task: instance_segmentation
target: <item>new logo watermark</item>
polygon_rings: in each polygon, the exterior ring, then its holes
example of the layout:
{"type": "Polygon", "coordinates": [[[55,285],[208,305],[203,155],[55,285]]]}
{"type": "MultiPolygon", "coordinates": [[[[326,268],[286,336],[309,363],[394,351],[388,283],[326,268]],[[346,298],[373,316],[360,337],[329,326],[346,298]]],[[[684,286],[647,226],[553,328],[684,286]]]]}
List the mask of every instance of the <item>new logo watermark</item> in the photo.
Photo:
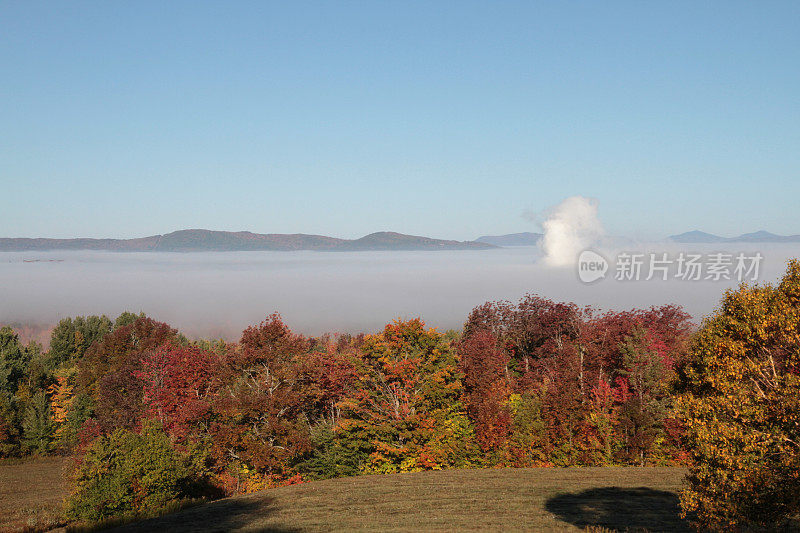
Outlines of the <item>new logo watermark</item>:
{"type": "MultiPolygon", "coordinates": [[[[614,263],[614,279],[618,281],[661,280],[676,279],[684,281],[714,281],[735,280],[739,282],[746,281],[757,281],[763,256],[760,252],[747,254],[743,252],[735,253],[718,252],[706,254],[681,252],[671,255],[667,253],[645,253],[619,252],[614,263]]],[[[579,255],[577,265],[579,279],[585,283],[592,283],[604,278],[611,265],[603,256],[592,250],[584,250],[579,255]]]]}
{"type": "Polygon", "coordinates": [[[608,262],[603,256],[596,252],[591,250],[585,250],[579,255],[578,264],[578,275],[580,280],[585,283],[592,283],[604,278],[609,266],[608,262]]]}

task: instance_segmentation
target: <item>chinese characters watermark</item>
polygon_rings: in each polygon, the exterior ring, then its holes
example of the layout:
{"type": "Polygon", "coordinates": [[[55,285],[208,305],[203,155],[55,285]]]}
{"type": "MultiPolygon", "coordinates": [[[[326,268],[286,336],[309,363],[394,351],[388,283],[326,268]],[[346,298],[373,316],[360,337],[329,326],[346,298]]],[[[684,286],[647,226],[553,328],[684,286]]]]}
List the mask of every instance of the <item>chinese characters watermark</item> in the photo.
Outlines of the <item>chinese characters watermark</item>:
{"type": "MultiPolygon", "coordinates": [[[[763,256],[760,252],[748,254],[743,252],[735,253],[718,252],[706,254],[682,252],[671,255],[667,253],[644,253],[622,252],[617,254],[613,269],[614,279],[618,281],[663,280],[675,279],[685,281],[713,281],[734,280],[739,282],[757,281],[763,256]]],[[[578,259],[578,274],[581,281],[591,283],[602,279],[611,268],[608,261],[600,254],[591,250],[583,250],[578,259]]]]}

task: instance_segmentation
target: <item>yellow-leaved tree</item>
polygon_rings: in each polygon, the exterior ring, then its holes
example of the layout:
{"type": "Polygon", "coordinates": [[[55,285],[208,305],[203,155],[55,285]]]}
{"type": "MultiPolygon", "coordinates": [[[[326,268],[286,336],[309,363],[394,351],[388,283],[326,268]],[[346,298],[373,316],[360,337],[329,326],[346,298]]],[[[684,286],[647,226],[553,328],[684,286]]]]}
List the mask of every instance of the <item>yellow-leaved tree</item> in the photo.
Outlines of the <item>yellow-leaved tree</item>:
{"type": "Polygon", "coordinates": [[[681,502],[685,514],[695,517],[699,529],[725,531],[786,525],[800,510],[800,262],[794,260],[789,263],[787,272],[779,284],[755,286],[744,284],[737,289],[727,291],[717,312],[706,320],[692,342],[689,360],[681,375],[682,393],[677,404],[686,430],[686,445],[692,457],[687,489],[682,493],[681,502]]]}

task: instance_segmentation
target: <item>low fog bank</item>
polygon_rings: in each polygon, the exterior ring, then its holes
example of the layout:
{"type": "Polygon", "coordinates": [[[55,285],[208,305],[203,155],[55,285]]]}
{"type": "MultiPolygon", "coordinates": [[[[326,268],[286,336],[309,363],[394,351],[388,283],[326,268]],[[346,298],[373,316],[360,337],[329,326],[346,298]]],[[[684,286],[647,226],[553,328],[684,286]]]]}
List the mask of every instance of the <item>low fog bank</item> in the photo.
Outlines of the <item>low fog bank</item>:
{"type": "MultiPolygon", "coordinates": [[[[681,280],[615,281],[613,259],[618,250],[598,250],[613,263],[605,278],[589,285],[579,281],[576,268],[553,268],[542,260],[542,252],[535,246],[476,251],[404,252],[277,252],[174,253],[50,252],[0,253],[0,322],[51,324],[66,316],[104,313],[113,317],[125,310],[140,311],[171,324],[191,337],[238,338],[242,329],[263,319],[268,314],[277,310],[294,330],[310,335],[326,332],[374,332],[395,318],[421,317],[429,324],[443,329],[460,328],[472,308],[488,300],[517,299],[529,291],[553,299],[617,310],[673,303],[681,305],[698,320],[716,307],[725,289],[739,284],[735,281],[685,281],[681,280]]],[[[760,281],[774,281],[780,277],[789,258],[800,256],[798,244],[745,245],[686,245],[659,243],[637,245],[638,251],[675,254],[682,251],[763,253],[760,281]]]]}

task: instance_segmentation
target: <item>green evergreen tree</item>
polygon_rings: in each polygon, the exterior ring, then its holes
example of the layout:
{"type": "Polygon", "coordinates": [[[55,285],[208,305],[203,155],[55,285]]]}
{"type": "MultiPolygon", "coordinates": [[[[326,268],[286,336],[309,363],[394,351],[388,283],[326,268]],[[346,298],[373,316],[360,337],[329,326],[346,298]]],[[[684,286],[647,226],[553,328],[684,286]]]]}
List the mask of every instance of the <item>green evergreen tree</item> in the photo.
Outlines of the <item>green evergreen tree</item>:
{"type": "Polygon", "coordinates": [[[18,335],[12,328],[5,326],[0,329],[0,391],[5,391],[12,394],[16,392],[20,381],[25,375],[29,360],[29,354],[20,343],[18,335]]]}
{"type": "Polygon", "coordinates": [[[27,453],[40,454],[46,454],[51,450],[54,428],[48,398],[44,391],[38,390],[27,404],[23,413],[22,422],[22,442],[23,448],[27,453]]]}

